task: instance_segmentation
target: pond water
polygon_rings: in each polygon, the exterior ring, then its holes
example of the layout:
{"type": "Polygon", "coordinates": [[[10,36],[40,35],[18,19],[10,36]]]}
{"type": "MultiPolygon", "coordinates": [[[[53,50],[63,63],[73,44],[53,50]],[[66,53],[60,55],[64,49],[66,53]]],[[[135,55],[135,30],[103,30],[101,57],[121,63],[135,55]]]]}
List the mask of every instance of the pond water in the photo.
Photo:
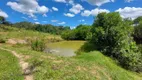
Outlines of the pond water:
{"type": "Polygon", "coordinates": [[[67,57],[75,56],[76,55],[75,52],[76,51],[86,42],[84,41],[63,41],[59,42],[51,43],[47,45],[47,50],[46,48],[45,52],[57,55],[67,57]]]}

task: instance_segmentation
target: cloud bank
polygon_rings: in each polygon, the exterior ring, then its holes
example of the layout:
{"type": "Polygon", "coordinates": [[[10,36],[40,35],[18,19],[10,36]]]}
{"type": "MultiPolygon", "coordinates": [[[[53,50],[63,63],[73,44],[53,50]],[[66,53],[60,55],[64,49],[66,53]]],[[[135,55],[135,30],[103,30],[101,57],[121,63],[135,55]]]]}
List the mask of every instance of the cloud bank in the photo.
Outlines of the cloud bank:
{"type": "Polygon", "coordinates": [[[7,2],[8,7],[9,6],[14,10],[18,12],[22,12],[21,13],[29,15],[31,17],[35,17],[34,13],[35,14],[40,14],[44,15],[50,10],[45,6],[40,6],[37,1],[38,0],[17,0],[17,2],[10,2],[12,1],[7,2]]]}

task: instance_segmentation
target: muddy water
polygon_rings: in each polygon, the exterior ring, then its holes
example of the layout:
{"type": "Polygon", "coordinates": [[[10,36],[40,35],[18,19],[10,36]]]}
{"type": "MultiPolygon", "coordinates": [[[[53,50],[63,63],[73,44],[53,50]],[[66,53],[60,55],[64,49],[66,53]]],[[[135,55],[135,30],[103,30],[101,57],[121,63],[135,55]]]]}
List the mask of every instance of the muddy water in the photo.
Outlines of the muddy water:
{"type": "Polygon", "coordinates": [[[61,42],[51,43],[47,45],[48,47],[45,51],[48,53],[55,54],[56,55],[68,57],[75,56],[76,55],[75,52],[76,51],[83,45],[85,41],[63,41],[61,42]]]}

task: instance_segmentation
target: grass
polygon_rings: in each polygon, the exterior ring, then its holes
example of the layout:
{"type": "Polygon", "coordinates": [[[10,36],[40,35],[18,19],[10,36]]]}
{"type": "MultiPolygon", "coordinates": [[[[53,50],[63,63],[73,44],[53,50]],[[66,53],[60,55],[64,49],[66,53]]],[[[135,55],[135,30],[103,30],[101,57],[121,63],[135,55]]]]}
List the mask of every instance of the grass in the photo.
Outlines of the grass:
{"type": "Polygon", "coordinates": [[[108,74],[112,80],[140,80],[142,79],[142,75],[140,78],[140,74],[129,71],[122,68],[118,65],[117,65],[115,61],[110,58],[105,56],[101,53],[97,51],[92,51],[94,52],[90,52],[89,54],[87,53],[86,55],[86,53],[77,57],[79,59],[87,62],[91,62],[95,64],[96,65],[101,66],[100,71],[104,72],[102,73],[104,74],[108,74]]]}
{"type": "Polygon", "coordinates": [[[0,50],[0,80],[24,80],[20,67],[18,63],[18,62],[17,58],[10,53],[6,51],[2,50],[0,50]]]}
{"type": "Polygon", "coordinates": [[[32,50],[29,48],[24,46],[22,47],[13,46],[9,45],[10,46],[4,45],[2,46],[4,47],[13,50],[14,50],[21,54],[30,56],[30,58],[26,60],[30,63],[30,64],[34,66],[36,71],[34,74],[33,72],[35,80],[140,80],[142,79],[142,75],[137,73],[126,70],[117,65],[115,61],[110,58],[105,56],[101,53],[97,51],[95,51],[87,53],[81,53],[83,54],[75,57],[73,57],[69,58],[56,56],[56,55],[49,54],[41,52],[37,52],[32,50]]]}
{"type": "Polygon", "coordinates": [[[49,33],[44,33],[36,31],[22,29],[14,28],[15,27],[4,26],[5,29],[4,29],[0,27],[0,38],[9,39],[14,39],[12,38],[19,39],[25,39],[23,40],[28,39],[38,38],[52,41],[58,41],[62,40],[60,36],[56,35],[48,34],[49,33]]]}

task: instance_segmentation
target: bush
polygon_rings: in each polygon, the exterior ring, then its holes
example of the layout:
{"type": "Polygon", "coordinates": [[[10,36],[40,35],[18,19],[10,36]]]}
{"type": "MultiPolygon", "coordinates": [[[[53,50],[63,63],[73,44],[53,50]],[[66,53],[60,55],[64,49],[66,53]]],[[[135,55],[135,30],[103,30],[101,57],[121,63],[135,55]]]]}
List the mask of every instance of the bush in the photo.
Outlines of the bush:
{"type": "Polygon", "coordinates": [[[36,51],[41,51],[41,52],[45,50],[46,46],[45,45],[45,41],[44,40],[40,40],[36,39],[36,40],[31,41],[31,48],[36,51]]]}
{"type": "Polygon", "coordinates": [[[2,38],[0,38],[0,43],[6,43],[6,39],[2,38]]]}
{"type": "Polygon", "coordinates": [[[142,44],[139,44],[138,47],[141,53],[142,53],[142,44]]]}

